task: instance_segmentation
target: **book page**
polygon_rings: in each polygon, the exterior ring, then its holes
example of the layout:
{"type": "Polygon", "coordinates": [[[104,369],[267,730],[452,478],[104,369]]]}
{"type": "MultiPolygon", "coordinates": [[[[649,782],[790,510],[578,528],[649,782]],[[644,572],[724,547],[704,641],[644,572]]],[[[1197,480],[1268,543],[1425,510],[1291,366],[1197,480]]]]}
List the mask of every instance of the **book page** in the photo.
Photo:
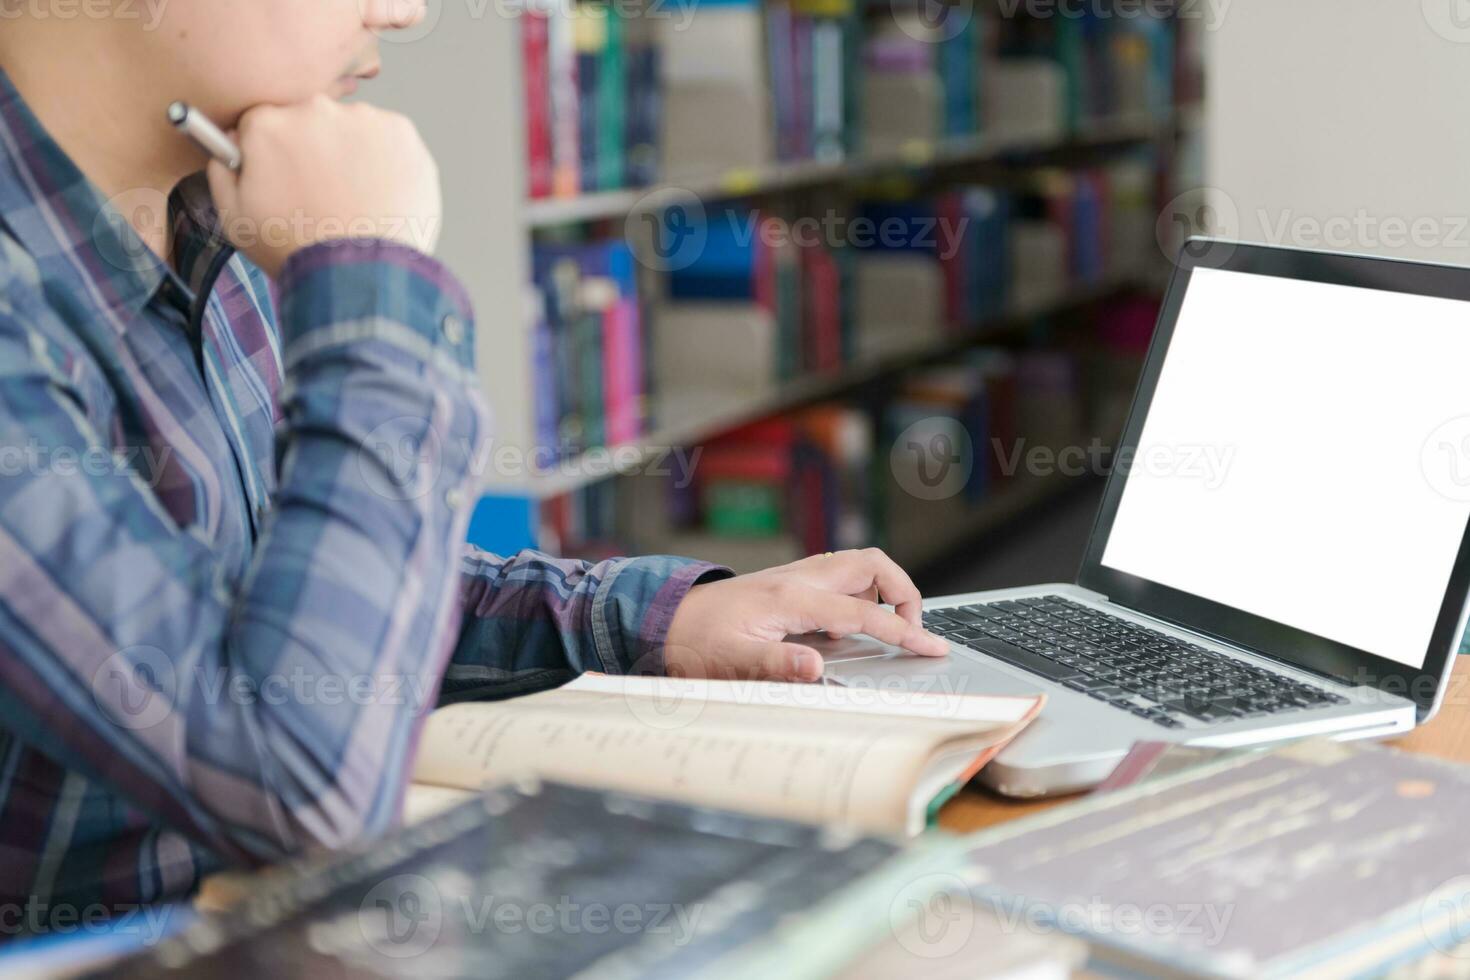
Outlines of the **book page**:
{"type": "Polygon", "coordinates": [[[583,674],[558,690],[619,694],[656,699],[660,704],[680,704],[690,701],[715,701],[734,704],[853,712],[897,717],[960,721],[1016,723],[1026,718],[1043,696],[987,696],[918,691],[900,687],[758,681],[689,679],[660,676],[611,675],[593,672],[583,674]]]}
{"type": "Polygon", "coordinates": [[[955,740],[976,739],[975,752],[1013,730],[1007,724],[737,705],[714,699],[687,699],[663,705],[651,698],[561,689],[508,702],[457,705],[435,711],[425,727],[415,774],[416,781],[468,788],[529,776],[678,799],[684,802],[815,823],[842,823],[870,832],[903,833],[908,830],[909,797],[934,751],[955,740]]]}
{"type": "Polygon", "coordinates": [[[442,812],[475,797],[475,791],[425,783],[414,783],[407,787],[402,806],[402,823],[406,825],[416,823],[442,812]]]}

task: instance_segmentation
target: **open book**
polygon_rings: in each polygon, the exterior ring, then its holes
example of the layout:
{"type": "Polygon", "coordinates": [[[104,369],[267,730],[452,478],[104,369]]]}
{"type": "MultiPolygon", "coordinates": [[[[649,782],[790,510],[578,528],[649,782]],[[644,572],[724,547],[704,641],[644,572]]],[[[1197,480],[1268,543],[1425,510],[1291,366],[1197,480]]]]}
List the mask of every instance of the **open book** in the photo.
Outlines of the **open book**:
{"type": "Polygon", "coordinates": [[[924,827],[931,802],[970,778],[1038,713],[1044,697],[994,697],[816,684],[696,680],[587,674],[556,690],[504,702],[459,704],[434,711],[423,732],[405,818],[411,821],[481,787],[532,776],[801,822],[839,824],[869,832],[917,835],[924,827]]]}

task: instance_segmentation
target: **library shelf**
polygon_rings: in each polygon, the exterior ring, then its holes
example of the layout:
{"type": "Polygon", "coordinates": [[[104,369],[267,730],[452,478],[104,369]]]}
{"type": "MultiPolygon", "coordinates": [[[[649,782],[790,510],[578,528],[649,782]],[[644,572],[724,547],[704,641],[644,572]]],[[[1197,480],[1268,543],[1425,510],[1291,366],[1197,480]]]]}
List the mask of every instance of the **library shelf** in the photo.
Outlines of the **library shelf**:
{"type": "Polygon", "coordinates": [[[845,366],[836,371],[800,376],[759,394],[722,394],[708,391],[668,393],[655,397],[653,417],[660,421],[650,432],[635,440],[586,450],[518,480],[496,483],[490,491],[544,499],[562,495],[610,477],[633,473],[654,461],[665,459],[669,450],[694,445],[751,422],[846,394],[889,376],[951,356],[973,346],[1015,338],[1026,331],[1038,317],[1063,315],[1135,291],[1162,291],[1163,282],[1154,276],[1133,276],[1114,281],[1076,286],[1050,303],[1032,304],[941,337],[938,342],[845,366]]]}
{"type": "Polygon", "coordinates": [[[1197,108],[1188,106],[1163,114],[1140,112],[1124,113],[1082,121],[1069,132],[1052,126],[992,131],[934,142],[915,141],[890,154],[860,155],[836,161],[794,161],[682,181],[665,182],[641,188],[587,193],[568,197],[526,200],[521,212],[524,225],[530,229],[617,218],[646,211],[655,211],[692,198],[702,201],[726,200],[828,183],[863,180],[905,170],[985,162],[1011,156],[1087,149],[1121,143],[1146,142],[1171,135],[1178,128],[1188,128],[1198,116],[1197,108]]]}
{"type": "Polygon", "coordinates": [[[974,548],[985,537],[1047,503],[1061,498],[1093,477],[1054,472],[1036,475],[1020,473],[953,519],[907,522],[906,533],[888,540],[886,549],[890,556],[904,568],[920,573],[954,557],[959,552],[974,548]]]}
{"type": "MultiPolygon", "coordinates": [[[[889,530],[882,546],[896,562],[918,576],[981,544],[987,536],[1044,505],[1068,495],[1096,477],[1053,471],[1039,474],[1016,473],[975,503],[934,514],[931,502],[903,496],[894,486],[889,488],[886,504],[889,530]],[[898,512],[925,507],[921,518],[917,511],[906,517],[898,512]]],[[[729,567],[740,574],[802,558],[800,545],[785,535],[769,539],[726,537],[706,532],[677,532],[632,541],[633,551],[687,555],[729,567]]]]}

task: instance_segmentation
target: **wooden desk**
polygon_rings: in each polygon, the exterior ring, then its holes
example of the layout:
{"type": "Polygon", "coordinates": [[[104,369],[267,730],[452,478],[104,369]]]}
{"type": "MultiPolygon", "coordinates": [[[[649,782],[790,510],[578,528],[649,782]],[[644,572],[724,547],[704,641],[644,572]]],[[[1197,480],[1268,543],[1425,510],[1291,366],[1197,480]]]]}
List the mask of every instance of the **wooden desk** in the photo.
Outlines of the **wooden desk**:
{"type": "MultiPolygon", "coordinates": [[[[1425,754],[1470,764],[1470,655],[1458,657],[1440,713],[1428,724],[1388,744],[1400,750],[1425,754]]],[[[1008,800],[980,789],[972,789],[960,793],[944,807],[940,814],[940,826],[956,832],[971,832],[1041,811],[1077,798],[1076,796],[1026,802],[1008,800]]]]}

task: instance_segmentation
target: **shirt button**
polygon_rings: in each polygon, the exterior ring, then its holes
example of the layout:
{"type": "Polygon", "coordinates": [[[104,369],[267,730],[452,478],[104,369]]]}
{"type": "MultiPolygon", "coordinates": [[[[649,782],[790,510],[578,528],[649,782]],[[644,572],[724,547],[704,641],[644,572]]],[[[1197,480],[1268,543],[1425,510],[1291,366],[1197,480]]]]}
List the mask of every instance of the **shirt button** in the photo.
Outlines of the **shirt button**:
{"type": "Polygon", "coordinates": [[[451,345],[458,346],[463,342],[465,334],[465,326],[463,320],[455,314],[447,314],[441,322],[441,329],[444,337],[451,345]]]}
{"type": "Polygon", "coordinates": [[[445,503],[453,510],[459,510],[466,504],[466,494],[461,488],[451,488],[445,492],[445,503]]]}

